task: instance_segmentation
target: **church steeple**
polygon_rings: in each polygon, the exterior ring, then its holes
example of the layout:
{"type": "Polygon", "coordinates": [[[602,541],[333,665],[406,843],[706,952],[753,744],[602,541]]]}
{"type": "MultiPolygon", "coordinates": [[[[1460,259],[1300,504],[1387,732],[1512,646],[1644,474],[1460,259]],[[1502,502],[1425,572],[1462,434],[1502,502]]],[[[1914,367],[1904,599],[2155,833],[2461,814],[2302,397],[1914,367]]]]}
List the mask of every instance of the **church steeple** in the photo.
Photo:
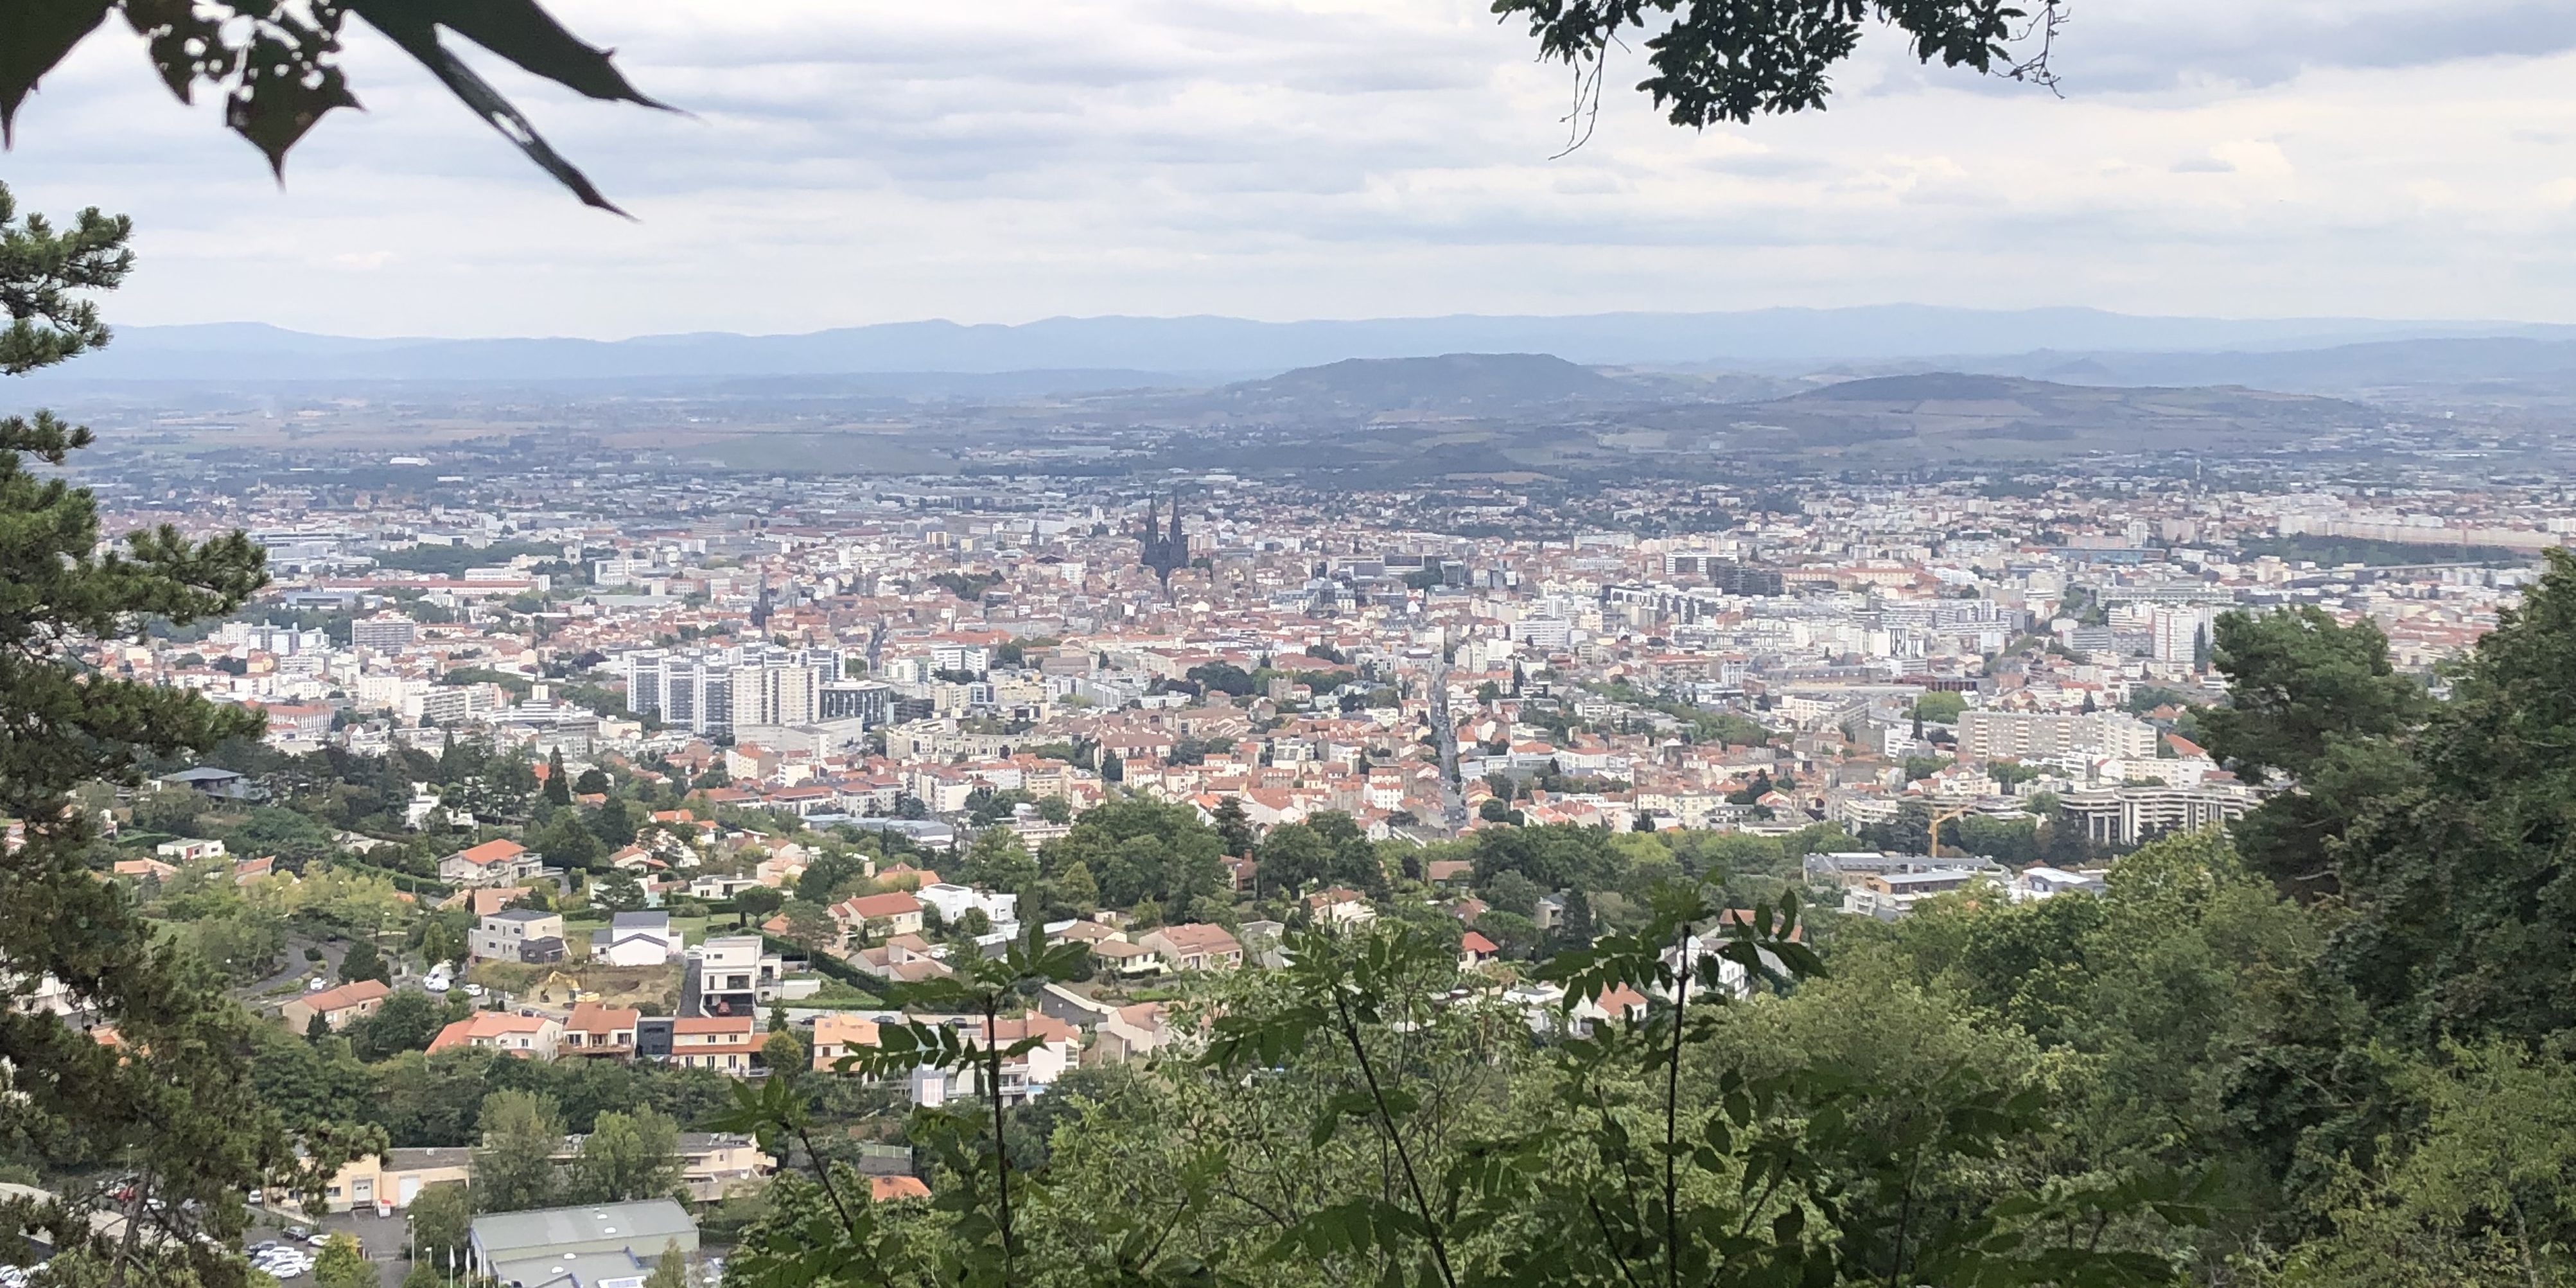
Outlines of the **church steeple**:
{"type": "Polygon", "coordinates": [[[1158,521],[1158,503],[1149,494],[1147,513],[1139,537],[1141,549],[1140,562],[1158,575],[1168,593],[1170,575],[1188,564],[1188,546],[1176,491],[1172,497],[1168,533],[1158,521]]]}

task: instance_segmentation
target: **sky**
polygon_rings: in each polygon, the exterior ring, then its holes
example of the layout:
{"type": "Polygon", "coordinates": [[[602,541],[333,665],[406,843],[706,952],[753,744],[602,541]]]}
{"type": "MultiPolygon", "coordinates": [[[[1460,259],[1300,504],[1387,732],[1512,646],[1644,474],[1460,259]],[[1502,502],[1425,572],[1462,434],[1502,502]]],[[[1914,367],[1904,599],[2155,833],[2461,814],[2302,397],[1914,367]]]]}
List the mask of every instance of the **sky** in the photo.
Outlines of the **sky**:
{"type": "Polygon", "coordinates": [[[185,109],[159,84],[137,39],[111,19],[27,101],[0,173],[27,209],[63,215],[91,203],[135,217],[139,271],[107,307],[124,324],[254,321],[350,336],[624,336],[692,331],[785,332],[924,318],[1013,323],[1051,316],[1220,314],[1266,320],[1913,303],[1985,307],[2084,305],[2140,314],[2576,320],[2576,5],[2548,0],[2077,0],[2056,47],[2060,92],[1913,64],[1896,33],[1873,27],[1825,111],[1695,132],[1668,125],[1640,93],[1641,51],[1618,53],[1590,140],[1565,156],[1572,83],[1480,0],[973,0],[925,7],[858,0],[556,0],[549,8],[680,114],[587,102],[482,55],[475,60],[634,220],[582,208],[391,46],[355,21],[344,64],[367,111],[334,114],[290,156],[282,189],[207,100],[185,109]]]}

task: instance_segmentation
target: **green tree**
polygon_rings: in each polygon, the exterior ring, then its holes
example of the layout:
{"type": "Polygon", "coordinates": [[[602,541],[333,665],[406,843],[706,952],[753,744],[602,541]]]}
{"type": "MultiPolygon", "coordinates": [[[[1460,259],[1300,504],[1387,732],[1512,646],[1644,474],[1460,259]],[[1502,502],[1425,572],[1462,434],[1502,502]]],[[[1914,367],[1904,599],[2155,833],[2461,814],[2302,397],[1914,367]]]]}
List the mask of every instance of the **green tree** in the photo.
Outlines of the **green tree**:
{"type": "Polygon", "coordinates": [[[560,1189],[553,1156],[565,1134],[556,1098],[537,1092],[504,1089],[492,1092],[483,1099],[477,1119],[481,1142],[473,1154],[474,1192],[479,1206],[486,1212],[522,1211],[551,1205],[560,1189]]]}
{"type": "Polygon", "coordinates": [[[780,889],[767,886],[754,886],[738,892],[733,899],[739,925],[747,921],[764,922],[785,904],[786,896],[780,889]]]}
{"type": "Polygon", "coordinates": [[[425,1049],[447,1021],[445,1006],[418,989],[406,988],[388,995],[376,1011],[353,1022],[346,1031],[357,1059],[371,1063],[381,1061],[401,1052],[425,1049]]]}
{"type": "Polygon", "coordinates": [[[1937,723],[1955,723],[1967,704],[1961,693],[1933,689],[1921,694],[1914,705],[1913,714],[1916,720],[1937,723]]]}
{"type": "Polygon", "coordinates": [[[2276,778],[2297,782],[2301,790],[2274,795],[2238,825],[2239,847],[2249,862],[2296,892],[2324,895],[2339,888],[2336,848],[2354,820],[2403,786],[2412,772],[2397,737],[2419,724],[2427,709],[2423,686],[2393,671],[2383,635],[2367,618],[2345,627],[2313,605],[2256,616],[2232,611],[2216,621],[2213,663],[2230,680],[2230,704],[2201,713],[2208,750],[2253,782],[2276,778]]]}
{"type": "Polygon", "coordinates": [[[1039,880],[1039,865],[1020,836],[1010,828],[996,825],[978,830],[969,846],[959,877],[968,884],[1003,891],[1027,891],[1039,880]]]}
{"type": "Polygon", "coordinates": [[[1252,825],[1238,797],[1228,796],[1219,803],[1213,814],[1213,822],[1228,855],[1246,856],[1254,853],[1256,838],[1252,825]]]}
{"type": "MultiPolygon", "coordinates": [[[[2315,842],[2355,920],[2340,933],[2328,957],[2394,1035],[2421,1048],[2447,1036],[2468,1040],[2499,1033],[2536,1045],[2564,1040],[2576,1018],[2576,901],[2566,897],[2566,809],[2576,774],[2576,556],[2551,550],[2542,576],[2450,672],[2450,696],[2419,719],[2420,697],[2381,697],[2376,720],[2294,706],[2276,722],[2253,726],[2208,711],[2207,726],[2235,749],[2290,746],[2259,761],[2281,765],[2315,745],[2325,751],[2304,764],[2288,765],[2301,790],[2274,797],[2246,821],[2281,808],[2283,818],[2326,820],[2315,842]],[[2408,736],[2370,736],[2369,729],[2412,725],[2408,736]]],[[[2345,679],[2365,664],[2334,656],[2304,668],[2294,688],[2330,690],[2356,707],[2371,704],[2377,686],[2345,679]]],[[[2247,829],[2248,857],[2285,829],[2247,829]]],[[[2222,619],[2221,669],[2241,656],[2222,619]]]]}
{"type": "Polygon", "coordinates": [[[1229,887],[1221,838],[1201,821],[1194,806],[1137,798],[1109,801],[1084,813],[1065,836],[1052,839],[1040,848],[1041,870],[1055,875],[1080,862],[1096,883],[1101,903],[1122,908],[1148,896],[1167,906],[1184,907],[1195,896],[1229,887]]]}
{"type": "Polygon", "coordinates": [[[377,1271],[354,1236],[343,1232],[331,1234],[315,1260],[313,1273],[320,1288],[376,1288],[380,1281],[377,1271]]]}
{"type": "Polygon", "coordinates": [[[571,783],[560,747],[549,752],[548,773],[543,786],[543,794],[546,799],[560,806],[571,804],[571,783]]]}
{"type": "Polygon", "coordinates": [[[1067,864],[1054,876],[1053,881],[1060,898],[1084,916],[1097,909],[1100,897],[1098,887],[1086,864],[1078,860],[1067,864]]]}
{"type": "Polygon", "coordinates": [[[797,880],[795,897],[807,903],[827,905],[844,897],[844,891],[866,880],[867,867],[863,857],[828,851],[814,857],[797,880]]]}
{"type": "Polygon", "coordinates": [[[1250,696],[1254,691],[1254,680],[1251,674],[1230,663],[1220,661],[1207,663],[1190,668],[1184,677],[1210,692],[1220,692],[1239,697],[1250,696]]]}
{"type": "Polygon", "coordinates": [[[418,1247],[444,1265],[462,1253],[474,1213],[471,1193],[465,1183],[444,1182],[423,1187],[407,1210],[418,1247]]]}
{"type": "Polygon", "coordinates": [[[810,1060],[810,1054],[804,1040],[792,1029],[780,1028],[768,1034],[763,1043],[762,1054],[764,1066],[773,1071],[785,1070],[792,1071],[805,1069],[810,1060]]]}
{"type": "Polygon", "coordinates": [[[647,906],[647,893],[634,871],[623,868],[613,868],[593,885],[590,895],[592,902],[599,907],[614,912],[629,912],[641,910],[647,906]]]}
{"type": "Polygon", "coordinates": [[[782,911],[786,921],[785,938],[808,951],[818,951],[838,938],[839,926],[824,905],[799,899],[785,903],[782,911]]]}
{"type": "Polygon", "coordinates": [[[368,980],[390,983],[390,967],[371,939],[360,938],[353,941],[341,964],[339,974],[342,982],[354,982],[368,980]]]}
{"type": "Polygon", "coordinates": [[[2407,1087],[2424,1105],[2423,1134],[2401,1158],[2375,1175],[2347,1162],[2336,1179],[2331,1233],[2302,1245],[2288,1258],[2292,1275],[2325,1288],[2371,1285],[2564,1284],[2576,1270],[2568,1251],[2576,1242],[2576,1073],[2561,1057],[2494,1040],[2473,1047],[2449,1046],[2441,1062],[2410,1069],[2407,1087]]]}
{"type": "MultiPolygon", "coordinates": [[[[0,730],[0,815],[24,821],[24,840],[8,857],[0,909],[0,953],[18,981],[49,977],[68,986],[119,1040],[109,1045],[43,1011],[0,1024],[0,1065],[8,1068],[13,1139],[50,1169],[133,1173],[153,1199],[210,1238],[156,1246],[125,1239],[104,1256],[112,1279],[145,1257],[193,1263],[210,1280],[226,1274],[213,1248],[235,1245],[245,1216],[238,1196],[250,1186],[318,1184],[358,1141],[310,1132],[301,1163],[277,1115],[259,1103],[248,1073],[257,1023],[221,996],[219,979],[144,922],[122,885],[98,880],[88,866],[96,816],[66,806],[82,782],[132,783],[144,759],[211,753],[228,739],[256,739],[261,719],[246,708],[213,706],[191,691],[128,681],[92,666],[82,654],[99,641],[140,638],[149,620],[182,624],[232,613],[264,580],[261,551],[239,532],[193,543],[168,526],[102,542],[94,495],[50,471],[93,442],[90,432],[44,413],[0,418],[0,730]]],[[[89,209],[63,230],[36,216],[20,221],[13,198],[0,188],[0,371],[21,375],[109,342],[90,292],[116,287],[131,269],[130,223],[89,209]]],[[[52,62],[44,36],[30,30],[8,38],[10,71],[0,71],[0,110],[16,105],[30,67],[52,62]]]]}
{"type": "Polygon", "coordinates": [[[644,1288],[689,1288],[691,1281],[687,1256],[675,1240],[667,1241],[644,1282],[644,1288]]]}
{"type": "Polygon", "coordinates": [[[585,823],[577,810],[566,808],[560,810],[536,830],[529,840],[530,846],[550,861],[570,869],[590,869],[608,854],[608,849],[585,823]]]}
{"type": "Polygon", "coordinates": [[[680,1191],[682,1168],[676,1123],[665,1115],[647,1107],[630,1114],[614,1111],[600,1113],[570,1164],[570,1197],[578,1203],[605,1203],[671,1196],[680,1191]]]}

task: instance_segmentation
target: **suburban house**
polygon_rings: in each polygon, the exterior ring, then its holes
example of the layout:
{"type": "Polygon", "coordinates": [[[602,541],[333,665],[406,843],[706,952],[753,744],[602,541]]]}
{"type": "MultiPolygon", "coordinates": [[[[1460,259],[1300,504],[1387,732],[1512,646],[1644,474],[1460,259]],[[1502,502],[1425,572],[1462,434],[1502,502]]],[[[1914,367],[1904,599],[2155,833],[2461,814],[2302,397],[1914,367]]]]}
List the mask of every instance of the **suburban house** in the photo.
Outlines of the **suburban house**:
{"type": "Polygon", "coordinates": [[[760,1149],[756,1140],[747,1134],[683,1132],[677,1141],[683,1164],[683,1183],[694,1200],[705,1202],[721,1199],[775,1170],[775,1160],[760,1149]]]}
{"type": "MultiPolygon", "coordinates": [[[[757,935],[711,937],[698,946],[692,965],[695,971],[696,1012],[701,1015],[746,1016],[780,998],[784,960],[757,935]]],[[[684,993],[692,991],[684,982],[684,993]]]]}
{"type": "Polygon", "coordinates": [[[178,787],[221,799],[251,801],[266,800],[270,794],[268,789],[237,772],[218,768],[201,766],[157,778],[157,790],[178,787]]]}
{"type": "Polygon", "coordinates": [[[542,869],[542,856],[506,839],[494,839],[445,856],[439,860],[438,877],[449,884],[472,887],[510,884],[539,876],[542,869]]]}
{"type": "Polygon", "coordinates": [[[641,1016],[639,1011],[604,1007],[594,1002],[584,1001],[576,1003],[564,1023],[558,1051],[561,1055],[630,1057],[636,1053],[636,1032],[641,1016]]]}
{"type": "Polygon", "coordinates": [[[1137,945],[1152,952],[1169,968],[1175,970],[1201,970],[1234,969],[1242,964],[1242,948],[1235,938],[1221,926],[1201,922],[1155,928],[1136,938],[1137,945]]]}
{"type": "Polygon", "coordinates": [[[881,938],[901,934],[917,933],[924,928],[923,903],[913,894],[901,891],[853,897],[830,907],[830,914],[841,927],[845,938],[881,938]]]}
{"type": "Polygon", "coordinates": [[[1462,934],[1459,963],[1461,971],[1472,970],[1488,962],[1495,960],[1499,953],[1499,946],[1481,933],[1471,929],[1462,934]]]}
{"type": "Polygon", "coordinates": [[[1122,939],[1096,941],[1090,945],[1093,955],[1114,974],[1125,975],[1147,974],[1163,970],[1166,966],[1154,949],[1122,939]]]}
{"type": "Polygon", "coordinates": [[[466,908],[478,919],[503,909],[531,890],[529,886],[499,886],[495,887],[480,887],[461,891],[440,903],[442,908],[466,908]]]}
{"type": "Polygon", "coordinates": [[[859,1048],[876,1046],[879,1040],[878,1023],[860,1016],[843,1013],[830,1013],[817,1017],[811,1039],[812,1069],[819,1072],[833,1071],[838,1060],[859,1048]]]}
{"type": "Polygon", "coordinates": [[[1347,927],[1364,925],[1376,918],[1376,911],[1361,893],[1342,887],[1336,887],[1307,896],[1305,901],[1317,925],[1328,927],[1347,927]]]}
{"type": "Polygon", "coordinates": [[[939,956],[942,950],[936,949],[918,934],[902,934],[889,937],[881,944],[849,954],[846,960],[862,972],[890,981],[915,982],[954,974],[939,956]]]}
{"type": "Polygon", "coordinates": [[[188,839],[182,838],[160,843],[155,846],[155,856],[174,864],[199,862],[227,856],[226,843],[219,839],[188,839]]]}
{"type": "Polygon", "coordinates": [[[469,938],[469,951],[473,960],[538,963],[560,961],[564,956],[564,922],[560,914],[534,909],[505,909],[482,918],[469,938]]]}
{"type": "Polygon", "coordinates": [[[447,1025],[429,1045],[429,1052],[467,1046],[484,1047],[504,1051],[516,1057],[554,1060],[561,1042],[564,1027],[560,1021],[545,1015],[524,1016],[492,1011],[483,1011],[447,1025]]]}
{"type": "Polygon", "coordinates": [[[1088,1057],[1095,1063],[1121,1062],[1142,1057],[1172,1044],[1174,1032],[1163,1003],[1147,1002],[1114,1009],[1095,1029],[1096,1038],[1088,1057]]]}
{"type": "Polygon", "coordinates": [[[424,1188],[441,1183],[469,1183],[471,1150],[461,1147],[389,1149],[380,1154],[364,1156],[344,1165],[325,1187],[325,1204],[334,1213],[389,1206],[395,1209],[407,1208],[424,1188]]]}
{"type": "MultiPolygon", "coordinates": [[[[988,1035],[982,1019],[965,1015],[947,1021],[971,1042],[1008,1048],[1030,1038],[1037,1044],[1019,1055],[1005,1057],[1001,1065],[1000,1098],[1007,1107],[1023,1104],[1040,1094],[1078,1061],[1081,1045],[1080,1030],[1072,1025],[1034,1010],[996,1021],[988,1035]]],[[[982,1099],[984,1066],[979,1062],[963,1069],[915,1068],[909,1081],[914,1104],[934,1108],[953,1100],[982,1099]]]]}
{"type": "Polygon", "coordinates": [[[734,1016],[679,1017],[673,1021],[671,1059],[685,1067],[712,1068],[738,1076],[748,1074],[759,1048],[753,1015],[745,1014],[734,1016]]]}
{"type": "Polygon", "coordinates": [[[609,927],[592,934],[591,960],[618,966],[656,967],[664,965],[680,950],[679,935],[671,926],[669,914],[663,910],[614,913],[609,927]]]}
{"type": "Polygon", "coordinates": [[[137,880],[165,880],[176,875],[180,871],[175,865],[150,858],[116,860],[113,869],[114,876],[133,878],[137,880]]]}
{"type": "Polygon", "coordinates": [[[328,1027],[335,1031],[379,1009],[391,990],[388,984],[369,978],[298,996],[285,1003],[281,1010],[282,1017],[294,1031],[307,1031],[314,1016],[320,1015],[328,1027]]]}
{"type": "Polygon", "coordinates": [[[921,886],[914,895],[923,904],[938,908],[944,921],[954,924],[970,910],[979,910],[984,913],[992,930],[1013,933],[1017,930],[1017,894],[995,893],[951,883],[931,883],[921,886]]]}

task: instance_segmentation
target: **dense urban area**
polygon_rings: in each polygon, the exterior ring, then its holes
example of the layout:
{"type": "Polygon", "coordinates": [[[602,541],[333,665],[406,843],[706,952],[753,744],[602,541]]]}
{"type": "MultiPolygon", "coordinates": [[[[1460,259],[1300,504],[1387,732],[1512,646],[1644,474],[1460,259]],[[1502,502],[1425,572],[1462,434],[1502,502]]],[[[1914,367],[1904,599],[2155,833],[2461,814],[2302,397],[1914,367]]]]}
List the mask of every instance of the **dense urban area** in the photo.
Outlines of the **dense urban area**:
{"type": "MultiPolygon", "coordinates": [[[[1500,1020],[1533,1051],[1645,1022],[1695,986],[1582,972],[1621,937],[1753,931],[1760,951],[1711,968],[1729,998],[1808,975],[1807,944],[1855,973],[1814,978],[1777,1004],[1930,1045],[1877,1071],[1882,1095],[1946,1062],[1952,1094],[2033,1058],[2064,1081],[2162,1076],[2085,1112],[2155,1102],[2177,1132],[2246,1132],[2248,1074],[2229,1060],[2273,1058],[2279,1002],[2226,966],[2329,935],[2212,842],[2290,781],[2242,738],[2213,755],[2253,639],[2227,625],[2385,640],[2381,672],[2416,688],[2448,676],[2510,613],[2576,528],[2566,489],[2375,438],[2379,485],[2283,482],[2276,460],[2142,453],[1804,475],[1778,464],[1742,482],[1608,476],[1578,486],[1515,461],[1379,490],[1283,469],[782,471],[518,434],[435,436],[407,450],[300,442],[294,426],[347,414],[362,399],[286,412],[286,432],[247,445],[202,413],[109,411],[130,423],[73,470],[111,532],[244,530],[264,553],[268,581],[231,615],[96,643],[84,661],[102,673],[256,712],[263,732],[73,795],[96,825],[89,863],[261,1018],[248,1067],[263,1102],[346,1161],[253,1197],[255,1272],[329,1287],[478,1276],[522,1288],[660,1288],[723,1274],[735,1243],[808,1217],[833,1176],[892,1211],[980,1197],[980,1165],[935,1123],[990,1106],[1004,1187],[1069,1153],[1111,1173],[1066,1183],[1049,1220],[1112,1229],[1086,1213],[1131,1165],[1209,1255],[1297,1227],[1288,1185],[1274,1210],[1247,1191],[1220,1222],[1192,1190],[1198,1151],[1255,1148],[1242,1107],[1155,1071],[1222,1061],[1234,1032],[1338,942],[1398,942],[1433,963],[1443,1006],[1500,1020]],[[2056,1028],[2108,1024],[2119,1006],[2083,991],[2182,988],[2173,963],[2119,964],[2188,937],[2199,988],[2170,1050],[2120,1055],[2056,1028]],[[1666,893],[1698,882],[1723,911],[1675,921],[1666,893]],[[804,1109],[747,1111],[747,1087],[793,1085],[804,1109]],[[2224,913],[2123,871],[2226,891],[2224,913]],[[2077,971],[2042,1001],[2010,970],[2077,971]]],[[[2103,1208],[2132,1246],[2190,1269],[2204,1258],[2279,1271],[2277,1229],[2224,1205],[2327,1183],[2314,1143],[2273,1132],[2273,1163],[2103,1208]]],[[[2159,1152],[2112,1123],[2085,1128],[2110,1172],[2159,1152]]],[[[1435,1149],[1492,1110],[1420,1128],[1435,1149]]],[[[77,1021],[69,990],[31,1001],[77,1021]]]]}

